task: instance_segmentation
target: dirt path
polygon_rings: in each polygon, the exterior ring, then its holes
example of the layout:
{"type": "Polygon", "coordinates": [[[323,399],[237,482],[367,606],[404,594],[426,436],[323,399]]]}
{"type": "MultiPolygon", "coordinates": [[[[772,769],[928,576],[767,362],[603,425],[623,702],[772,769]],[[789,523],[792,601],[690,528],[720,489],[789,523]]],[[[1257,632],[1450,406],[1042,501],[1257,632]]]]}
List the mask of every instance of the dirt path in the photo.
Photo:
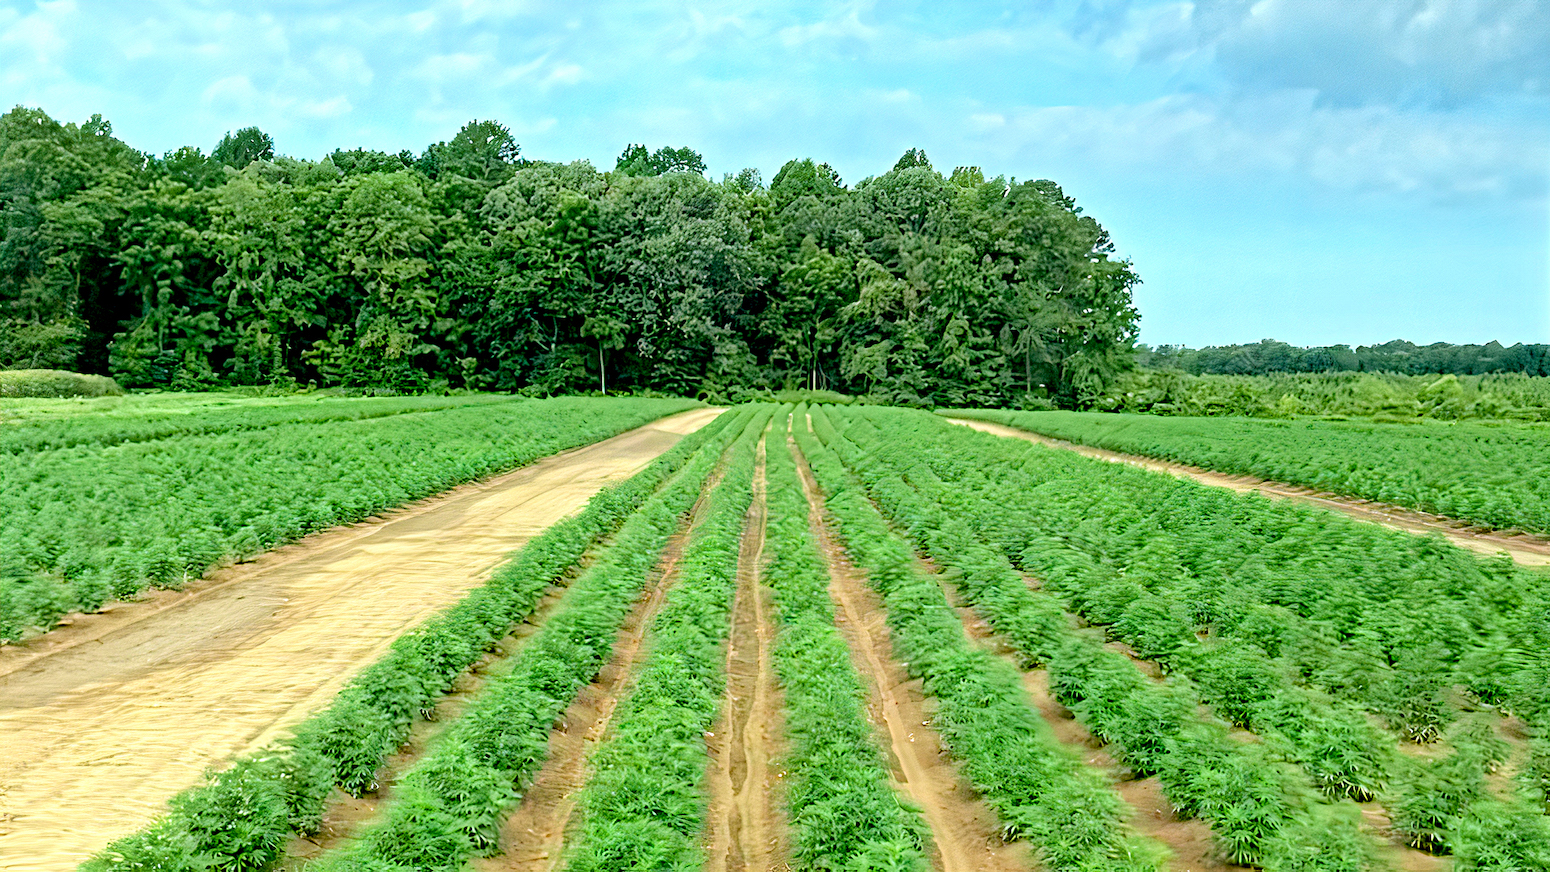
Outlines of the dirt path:
{"type": "Polygon", "coordinates": [[[271,740],[331,697],[352,673],[376,659],[393,639],[484,580],[512,549],[579,508],[601,487],[632,474],[718,412],[703,408],[677,415],[593,445],[562,453],[502,476],[459,488],[373,521],[323,532],[220,572],[181,593],[157,593],[144,602],[120,604],[23,645],[0,649],[0,837],[0,870],[68,870],[111,840],[149,822],[173,793],[197,781],[204,769],[271,740]]]}
{"type": "Polygon", "coordinates": [[[891,654],[891,642],[884,609],[860,570],[853,566],[825,520],[823,502],[806,461],[798,454],[798,469],[809,504],[811,524],[831,569],[830,591],[836,607],[836,622],[851,651],[853,662],[868,689],[868,713],[889,759],[892,786],[922,811],[934,843],[933,866],[941,872],[1023,872],[1031,867],[1026,846],[1001,842],[994,813],[981,802],[947,758],[939,735],[930,725],[932,716],[919,681],[912,680],[891,654]]]}
{"type": "Polygon", "coordinates": [[[949,422],[1001,437],[1015,438],[1072,451],[1091,458],[1130,465],[1194,480],[1203,484],[1228,488],[1241,493],[1256,492],[1268,497],[1287,499],[1343,513],[1355,519],[1421,535],[1439,533],[1461,547],[1486,555],[1505,552],[1518,564],[1528,566],[1550,566],[1550,539],[1473,526],[1458,520],[1388,504],[1341,496],[1297,485],[1244,476],[1229,475],[1189,465],[1081,445],[986,421],[948,418],[949,422]]]}
{"type": "Polygon", "coordinates": [[[771,771],[770,761],[778,756],[783,730],[783,703],[775,676],[772,653],[775,634],[768,591],[760,583],[766,519],[765,441],[761,441],[757,454],[751,502],[741,542],[732,629],[727,654],[727,692],[722,705],[722,716],[709,740],[710,757],[708,831],[705,869],[709,872],[774,872],[790,868],[785,858],[788,841],[779,797],[779,775],[771,771]]]}
{"type": "Polygon", "coordinates": [[[693,530],[707,512],[708,497],[722,477],[720,467],[706,481],[686,523],[667,541],[648,594],[640,599],[623,624],[615,640],[609,660],[566,709],[549,739],[547,756],[521,800],[502,825],[498,840],[499,854],[472,860],[471,867],[480,872],[515,869],[524,872],[548,872],[561,866],[566,838],[576,812],[576,795],[585,785],[590,773],[590,760],[605,738],[618,704],[628,693],[649,651],[645,647],[647,632],[678,577],[677,568],[693,530]]]}

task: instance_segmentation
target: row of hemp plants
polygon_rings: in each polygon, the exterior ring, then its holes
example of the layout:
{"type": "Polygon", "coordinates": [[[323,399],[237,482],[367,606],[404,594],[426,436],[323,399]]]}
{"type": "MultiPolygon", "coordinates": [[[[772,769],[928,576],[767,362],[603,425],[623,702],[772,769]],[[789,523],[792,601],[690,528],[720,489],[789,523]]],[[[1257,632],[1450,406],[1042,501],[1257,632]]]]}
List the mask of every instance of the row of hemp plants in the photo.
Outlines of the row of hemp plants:
{"type": "MultiPolygon", "coordinates": [[[[822,491],[834,526],[850,556],[882,599],[892,635],[894,654],[939,705],[933,722],[969,781],[998,816],[1006,839],[1025,839],[1038,849],[1043,866],[1057,870],[1156,870],[1164,868],[1164,848],[1135,834],[1126,822],[1130,812],[1101,776],[1055,738],[1049,726],[1033,711],[1015,668],[970,641],[938,582],[917,564],[912,548],[895,535],[862,490],[857,487],[835,453],[799,426],[794,433],[822,491]]],[[[813,423],[820,432],[828,426],[821,410],[813,410],[813,423]]]]}
{"type": "Polygon", "coordinates": [[[907,480],[849,438],[832,429],[827,419],[815,417],[815,424],[869,488],[869,493],[920,548],[944,566],[966,600],[1019,653],[1025,666],[1043,666],[1048,671],[1052,693],[1137,776],[1157,775],[1167,797],[1182,818],[1198,817],[1211,825],[1220,852],[1233,862],[1275,869],[1359,870],[1371,867],[1370,848],[1358,831],[1359,811],[1353,806],[1323,807],[1305,776],[1284,767],[1263,746],[1235,741],[1225,723],[1198,717],[1199,699],[1187,681],[1153,682],[1122,654],[1104,647],[1102,638],[1074,630],[1058,602],[1041,590],[1032,590],[1004,558],[975,537],[973,520],[948,511],[917,470],[907,480]],[[1305,865],[1315,855],[1322,865],[1305,865]]]}
{"type": "Polygon", "coordinates": [[[772,655],[784,694],[789,749],[783,761],[787,774],[787,804],[794,834],[794,862],[798,870],[917,870],[927,868],[921,844],[926,831],[918,813],[904,804],[890,785],[885,761],[866,713],[866,692],[837,626],[829,591],[830,573],[810,525],[808,506],[787,439],[789,419],[785,409],[777,418],[767,445],[768,510],[765,581],[773,593],[779,625],[772,655]]]}
{"type": "Polygon", "coordinates": [[[678,576],[646,632],[646,657],[615,713],[608,736],[594,756],[589,781],[576,797],[582,822],[567,850],[565,868],[572,871],[685,869],[699,867],[706,808],[704,782],[709,763],[706,735],[717,721],[725,686],[725,649],[736,588],[740,543],[751,501],[756,449],[776,407],[761,404],[731,451],[724,476],[711,493],[705,516],[692,532],[677,568],[678,576]]]}
{"type": "MultiPolygon", "coordinates": [[[[1066,514],[1052,527],[1051,500],[1028,497],[1047,489],[1017,461],[1024,457],[1053,460],[1076,471],[1084,501],[1103,491],[1107,479],[1153,479],[1161,486],[1189,492],[1208,489],[993,438],[944,425],[929,417],[868,413],[876,427],[857,422],[846,433],[869,443],[870,459],[883,463],[940,502],[952,517],[971,520],[1026,570],[1040,577],[1046,591],[1061,596],[1072,610],[1179,676],[1189,675],[1201,697],[1236,724],[1260,732],[1277,756],[1301,764],[1328,793],[1366,799],[1379,792],[1399,829],[1413,845],[1435,851],[1451,849],[1467,862],[1510,843],[1519,858],[1538,856],[1545,846],[1543,822],[1535,820],[1543,796],[1498,798],[1487,789],[1486,773],[1504,761],[1506,748],[1477,717],[1464,719],[1446,732],[1454,753],[1432,762],[1393,753],[1393,738],[1381,739],[1350,698],[1330,702],[1322,691],[1291,680],[1306,675],[1274,656],[1284,650],[1320,651],[1309,641],[1319,636],[1306,618],[1286,608],[1261,609],[1246,620],[1209,620],[1251,602],[1258,586],[1201,595],[1206,578],[1191,578],[1175,555],[1189,552],[1195,543],[1173,541],[1158,527],[1135,527],[1122,536],[1104,535],[1103,524],[1121,522],[1125,514],[1066,514]],[[1132,545],[1126,560],[1114,559],[1120,542],[1132,545]],[[1495,833],[1484,842],[1473,834],[1495,833]]],[[[1177,518],[1183,501],[1174,498],[1162,509],[1177,518]]],[[[1284,537],[1295,542],[1310,532],[1294,526],[1284,537]]],[[[1204,565],[1202,576],[1223,571],[1222,561],[1204,565]]],[[[1329,554],[1330,547],[1302,545],[1313,554],[1329,554]]],[[[1256,510],[1272,504],[1250,499],[1241,501],[1256,510]]]]}
{"type": "Polygon", "coordinates": [[[71,610],[94,611],[110,598],[127,598],[147,587],[178,587],[226,561],[240,560],[326,527],[352,522],[485,476],[518,467],[563,450],[595,442],[697,404],[687,400],[559,398],[554,400],[457,408],[369,419],[284,424],[251,431],[235,431],[116,445],[97,450],[86,447],[0,457],[0,642],[14,641],[33,628],[49,628],[60,615],[71,610]]]}

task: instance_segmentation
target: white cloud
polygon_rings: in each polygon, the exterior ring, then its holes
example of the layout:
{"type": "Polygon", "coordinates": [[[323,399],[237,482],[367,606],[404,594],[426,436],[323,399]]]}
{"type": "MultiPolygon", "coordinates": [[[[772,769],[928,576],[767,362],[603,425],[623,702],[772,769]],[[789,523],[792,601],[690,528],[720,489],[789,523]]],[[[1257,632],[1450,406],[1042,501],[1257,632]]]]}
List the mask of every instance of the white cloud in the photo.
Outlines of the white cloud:
{"type": "Polygon", "coordinates": [[[542,86],[565,85],[573,85],[581,81],[585,77],[585,72],[581,66],[573,63],[566,63],[555,66],[542,81],[542,86]]]}
{"type": "Polygon", "coordinates": [[[1252,99],[1227,100],[1197,96],[1177,96],[1117,107],[1025,107],[1009,113],[1006,126],[975,127],[981,143],[1010,157],[1020,154],[1061,155],[1120,173],[1173,173],[1253,184],[1255,179],[1303,177],[1329,190],[1418,197],[1433,204],[1487,197],[1542,203],[1547,196],[1545,171],[1550,162],[1550,143],[1514,126],[1383,107],[1346,108],[1310,106],[1308,92],[1281,92],[1252,99]]]}
{"type": "Polygon", "coordinates": [[[783,44],[789,48],[816,42],[841,41],[859,41],[868,44],[879,36],[879,30],[860,21],[861,8],[853,6],[839,15],[807,24],[786,26],[779,31],[779,37],[783,44]]]}
{"type": "Polygon", "coordinates": [[[338,95],[328,100],[320,102],[304,102],[299,108],[299,112],[306,117],[318,119],[336,118],[351,112],[354,108],[348,98],[343,95],[338,95]]]}

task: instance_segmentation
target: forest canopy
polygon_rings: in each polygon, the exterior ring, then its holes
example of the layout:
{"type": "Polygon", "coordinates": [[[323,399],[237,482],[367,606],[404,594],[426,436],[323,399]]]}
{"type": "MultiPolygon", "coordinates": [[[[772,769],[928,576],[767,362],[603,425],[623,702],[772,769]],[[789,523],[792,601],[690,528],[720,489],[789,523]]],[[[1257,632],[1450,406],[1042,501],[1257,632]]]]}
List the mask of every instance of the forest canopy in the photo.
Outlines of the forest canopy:
{"type": "Polygon", "coordinates": [[[111,375],[127,387],[203,388],[230,385],[301,384],[406,391],[464,387],[545,394],[607,389],[732,399],[756,389],[825,388],[908,405],[1080,405],[1103,392],[1131,362],[1138,317],[1130,296],[1137,277],[1129,262],[1115,258],[1108,234],[1053,182],[989,178],[976,166],[941,174],[914,148],[886,173],[847,185],[828,164],[792,159],[766,184],[754,168],[708,180],[701,156],[690,148],[627,146],[612,169],[525,159],[505,125],[477,120],[418,154],[340,149],[316,162],[276,154],[274,139],[255,127],[228,133],[208,155],[187,146],[156,157],[118,140],[102,117],[62,125],[40,110],[19,107],[0,117],[0,368],[59,369],[111,375]]]}

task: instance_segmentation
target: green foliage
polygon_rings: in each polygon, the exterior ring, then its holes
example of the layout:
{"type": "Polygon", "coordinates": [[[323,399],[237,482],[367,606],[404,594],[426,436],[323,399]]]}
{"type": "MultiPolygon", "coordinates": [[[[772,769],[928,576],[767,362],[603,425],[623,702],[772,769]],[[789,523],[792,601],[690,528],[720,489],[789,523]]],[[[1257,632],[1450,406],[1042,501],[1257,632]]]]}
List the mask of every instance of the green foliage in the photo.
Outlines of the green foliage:
{"type": "Polygon", "coordinates": [[[1309,416],[1365,417],[1384,422],[1410,423],[1501,418],[1541,422],[1550,420],[1550,381],[1541,374],[1423,375],[1363,372],[1251,375],[1190,375],[1173,370],[1139,371],[1127,373],[1106,385],[1091,405],[1103,411],[1208,417],[1239,416],[1282,419],[1309,416]]]}
{"type": "Polygon", "coordinates": [[[114,380],[107,377],[44,369],[26,369],[22,370],[0,370],[0,398],[47,398],[121,396],[124,392],[114,380]]]}
{"type": "Polygon", "coordinates": [[[228,132],[211,153],[209,160],[214,163],[240,170],[254,162],[272,160],[275,155],[273,137],[256,127],[248,127],[234,132],[228,132]]]}
{"type": "Polygon", "coordinates": [[[715,725],[723,698],[725,650],[735,590],[740,541],[751,496],[756,446],[772,416],[773,407],[758,406],[732,450],[721,482],[711,491],[703,519],[692,529],[677,569],[678,577],[648,629],[649,654],[637,674],[630,694],[618,704],[608,740],[594,753],[591,779],[576,799],[584,821],[568,849],[566,870],[674,870],[698,864],[705,809],[702,781],[710,763],[704,737],[715,725]]]}
{"type": "Polygon", "coordinates": [[[1178,369],[1194,374],[1225,374],[1310,373],[1353,371],[1398,373],[1412,375],[1472,375],[1484,373],[1515,372],[1531,375],[1550,375],[1550,346],[1518,344],[1506,349],[1495,341],[1482,345],[1454,345],[1439,342],[1423,347],[1401,340],[1373,346],[1338,346],[1299,348],[1270,339],[1256,344],[1189,349],[1181,346],[1137,347],[1137,362],[1148,369],[1178,369]]]}
{"type": "Polygon", "coordinates": [[[631,176],[656,176],[672,172],[681,172],[703,175],[707,169],[700,154],[687,147],[680,148],[662,147],[653,153],[643,144],[628,145],[616,161],[616,172],[631,176]]]}
{"type": "MultiPolygon", "coordinates": [[[[1315,786],[1331,799],[1378,797],[1387,804],[1397,828],[1432,851],[1453,848],[1467,807],[1481,803],[1492,814],[1517,815],[1525,803],[1484,793],[1484,775],[1505,760],[1506,748],[1480,718],[1459,718],[1452,686],[1485,687],[1494,701],[1537,725],[1546,722],[1543,658],[1545,599],[1538,577],[1501,560],[1485,563],[1438,542],[1354,522],[1334,514],[1272,502],[951,426],[928,415],[870,408],[845,411],[844,439],[865,447],[854,462],[876,497],[950,565],[971,546],[929,531],[971,530],[1043,583],[1039,595],[1052,594],[1120,640],[1138,644],[1159,633],[1179,644],[1158,654],[1164,668],[1188,678],[1201,699],[1266,740],[1257,747],[1296,763],[1302,772],[1284,778],[1290,832],[1302,832],[1328,803],[1309,805],[1313,818],[1295,812],[1315,786]],[[1442,739],[1454,752],[1427,765],[1407,764],[1390,749],[1398,737],[1375,728],[1367,715],[1387,717],[1397,732],[1416,740],[1442,739]],[[1119,581],[1131,586],[1119,618],[1103,611],[1119,581]],[[1490,664],[1489,681],[1473,679],[1481,664],[1490,664]],[[1175,623],[1183,617],[1194,625],[1182,637],[1175,623]],[[944,506],[949,518],[932,515],[932,501],[944,506]],[[1139,616],[1128,604],[1151,603],[1139,616]]],[[[1114,652],[1079,657],[1069,647],[1049,661],[1053,687],[1097,735],[1116,743],[1127,763],[1161,775],[1177,806],[1222,795],[1198,746],[1170,777],[1170,757],[1186,749],[1160,724],[1143,733],[1139,766],[1125,742],[1126,710],[1148,694],[1149,681],[1123,674],[1114,652]]],[[[962,586],[999,629],[1034,662],[1047,657],[1052,643],[1025,628],[1061,630],[1058,621],[1027,622],[1021,615],[1050,609],[1013,578],[991,595],[965,571],[962,586]]],[[[1268,863],[1277,842],[1249,827],[1268,863]]],[[[1234,813],[1233,827],[1253,819],[1234,813]]]]}
{"type": "Polygon", "coordinates": [[[573,446],[593,442],[692,405],[680,400],[570,398],[535,403],[508,399],[498,403],[394,402],[337,403],[241,413],[204,422],[158,419],[108,423],[65,420],[24,426],[0,441],[15,453],[0,453],[0,476],[8,485],[0,494],[0,640],[15,640],[29,627],[49,627],[61,612],[100,604],[105,583],[116,597],[126,597],[148,586],[175,587],[225,560],[251,555],[322,528],[352,521],[573,446]]]}
{"type": "Polygon", "coordinates": [[[1234,474],[1245,474],[1423,510],[1495,527],[1550,532],[1550,432],[1542,426],[1457,424],[1414,426],[1377,423],[1305,420],[1282,422],[1241,419],[1171,418],[1062,412],[1009,412],[994,410],[960,410],[951,415],[1007,424],[1053,437],[1112,450],[1158,457],[1234,474]]]}
{"type": "Polygon", "coordinates": [[[0,121],[0,366],[51,367],[112,374],[127,387],[197,388],[298,383],[422,392],[449,383],[547,395],[603,388],[725,398],[803,386],[911,405],[1086,406],[1102,403],[1128,366],[1137,317],[1129,296],[1137,278],[1128,262],[1115,259],[1108,234],[1051,181],[1017,182],[966,169],[946,180],[914,149],[889,172],[847,188],[831,166],[808,159],[787,162],[764,189],[752,168],[711,182],[702,156],[689,148],[627,146],[610,173],[586,164],[527,161],[505,125],[478,119],[419,154],[336,150],[317,163],[276,155],[272,138],[253,127],[228,134],[208,157],[188,146],[155,158],[129,149],[99,116],[79,126],[58,124],[40,111],[16,108],[0,121]]]}

